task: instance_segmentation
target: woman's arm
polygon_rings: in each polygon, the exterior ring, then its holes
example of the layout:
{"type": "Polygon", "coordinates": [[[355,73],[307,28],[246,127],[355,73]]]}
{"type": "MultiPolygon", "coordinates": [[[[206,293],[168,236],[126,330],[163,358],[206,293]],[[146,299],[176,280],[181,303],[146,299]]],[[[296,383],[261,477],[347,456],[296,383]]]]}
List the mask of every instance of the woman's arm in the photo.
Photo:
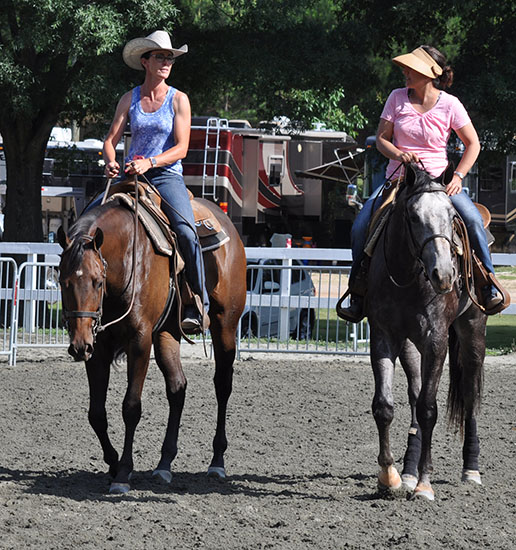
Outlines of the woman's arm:
{"type": "Polygon", "coordinates": [[[131,96],[132,92],[128,92],[119,100],[111,126],[104,142],[103,151],[103,155],[106,163],[105,170],[106,177],[113,178],[119,174],[120,167],[116,159],[116,146],[119,142],[121,138],[127,122],[128,113],[131,103],[131,96]]]}
{"type": "Polygon", "coordinates": [[[380,121],[376,135],[376,148],[386,157],[395,160],[401,163],[418,162],[419,158],[414,152],[404,152],[397,148],[392,142],[394,124],[386,119],[380,118],[380,121]]]}
{"type": "Polygon", "coordinates": [[[185,93],[177,91],[174,98],[174,110],[175,114],[174,125],[174,132],[175,146],[154,157],[156,163],[153,165],[150,158],[132,161],[126,168],[126,172],[130,174],[142,174],[154,167],[168,166],[185,157],[188,151],[189,146],[191,123],[191,110],[188,97],[185,93]]]}
{"type": "MultiPolygon", "coordinates": [[[[465,146],[465,149],[460,162],[455,171],[464,175],[466,175],[472,167],[478,157],[480,150],[480,144],[477,133],[472,123],[470,123],[465,126],[457,130],[456,133],[465,146]]],[[[455,173],[452,179],[446,188],[446,192],[450,196],[460,193],[462,190],[462,179],[455,173]]]]}

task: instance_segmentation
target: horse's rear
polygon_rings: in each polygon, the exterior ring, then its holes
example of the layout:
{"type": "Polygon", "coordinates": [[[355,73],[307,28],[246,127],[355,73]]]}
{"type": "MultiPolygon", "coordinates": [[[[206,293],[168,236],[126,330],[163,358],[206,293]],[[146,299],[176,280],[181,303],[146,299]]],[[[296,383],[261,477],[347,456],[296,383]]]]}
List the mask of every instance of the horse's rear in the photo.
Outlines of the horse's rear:
{"type": "MultiPolygon", "coordinates": [[[[170,465],[177,452],[177,439],[186,390],[186,379],[182,369],[179,350],[181,335],[177,307],[161,322],[168,298],[171,274],[169,257],[156,253],[141,224],[135,224],[133,213],[124,206],[114,203],[95,208],[80,219],[67,237],[61,233],[60,241],[63,247],[60,277],[63,295],[63,307],[68,313],[71,352],[77,360],[85,360],[90,388],[89,420],[101,443],[105,460],[114,479],[111,488],[111,492],[127,492],[133,467],[132,448],[136,428],[141,416],[141,394],[149,363],[151,347],[154,343],[156,361],[165,378],[170,413],[159,464],[154,474],[160,479],[171,480],[170,465]],[[123,416],[126,428],[123,452],[120,459],[107,434],[106,398],[111,363],[118,352],[126,352],[128,364],[128,385],[123,404],[123,416]]],[[[217,206],[207,203],[230,239],[223,247],[204,254],[210,305],[211,332],[216,364],[214,383],[218,402],[217,427],[213,443],[214,451],[209,473],[225,477],[223,455],[227,446],[225,425],[227,404],[231,391],[238,322],[245,303],[246,291],[246,263],[243,245],[233,225],[217,206]]]]}
{"type": "Polygon", "coordinates": [[[396,489],[403,486],[418,496],[434,499],[429,477],[433,469],[431,455],[431,439],[437,416],[437,390],[450,341],[450,389],[449,406],[450,416],[465,432],[463,479],[479,482],[478,465],[478,446],[471,443],[477,439],[475,417],[479,403],[485,344],[485,315],[471,303],[464,289],[453,226],[454,210],[442,187],[422,172],[415,173],[408,169],[406,189],[393,208],[386,228],[374,252],[370,267],[368,297],[368,316],[371,328],[371,359],[375,377],[375,395],[373,401],[373,411],[380,437],[380,450],[378,461],[380,465],[379,486],[384,489],[396,489]],[[398,357],[409,381],[409,398],[412,414],[402,476],[397,475],[390,446],[389,430],[394,414],[394,401],[392,391],[395,361],[398,357]]]}

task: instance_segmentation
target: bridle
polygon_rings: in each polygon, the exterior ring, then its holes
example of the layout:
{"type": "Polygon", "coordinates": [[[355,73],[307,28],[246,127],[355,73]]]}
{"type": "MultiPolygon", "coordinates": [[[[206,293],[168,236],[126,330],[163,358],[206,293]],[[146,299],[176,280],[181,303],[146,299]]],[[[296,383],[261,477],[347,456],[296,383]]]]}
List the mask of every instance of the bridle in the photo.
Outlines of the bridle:
{"type": "MultiPolygon", "coordinates": [[[[107,262],[102,255],[100,248],[94,247],[92,248],[98,255],[102,268],[102,282],[99,293],[99,305],[96,311],[80,310],[67,310],[63,308],[63,314],[68,329],[69,321],[70,319],[79,318],[93,318],[92,328],[93,338],[96,342],[96,337],[99,332],[105,329],[101,324],[101,320],[103,312],[102,306],[106,290],[107,266],[108,266],[107,262]]],[[[81,235],[81,239],[87,244],[93,242],[94,237],[90,235],[81,235]]]]}
{"type": "MultiPolygon", "coordinates": [[[[133,281],[131,301],[125,313],[119,317],[103,325],[101,323],[103,302],[106,291],[107,267],[107,262],[103,257],[100,247],[93,246],[93,249],[97,254],[103,267],[102,275],[103,279],[101,287],[99,306],[97,311],[67,311],[63,309],[63,314],[68,325],[68,319],[75,318],[93,318],[92,329],[93,341],[95,344],[97,334],[107,329],[108,327],[117,323],[126,317],[131,311],[134,304],[136,293],[136,280],[135,282],[138,237],[138,181],[134,176],[135,192],[134,231],[132,253],[132,265],[131,280],[133,281]]],[[[87,244],[94,241],[94,236],[88,235],[81,235],[81,239],[87,244]]],[[[108,194],[109,184],[106,189],[104,198],[102,203],[103,205],[108,194]]]]}
{"type": "MultiPolygon", "coordinates": [[[[417,241],[414,235],[411,223],[407,214],[407,206],[410,199],[417,195],[425,193],[441,192],[445,192],[442,186],[422,189],[412,192],[406,201],[404,209],[404,221],[407,228],[409,237],[408,242],[409,251],[413,259],[420,264],[420,268],[415,271],[411,279],[408,283],[399,283],[392,274],[389,269],[386,251],[386,244],[387,226],[385,229],[385,234],[383,244],[384,261],[389,278],[394,285],[399,288],[407,288],[413,284],[417,279],[419,275],[423,272],[428,280],[428,275],[425,270],[425,266],[422,257],[423,252],[426,246],[431,242],[437,239],[443,239],[447,241],[453,254],[457,252],[457,247],[451,238],[447,235],[443,233],[436,233],[431,235],[424,240],[422,244],[418,245],[417,241]]],[[[390,214],[387,223],[387,225],[390,221],[390,214]]]]}

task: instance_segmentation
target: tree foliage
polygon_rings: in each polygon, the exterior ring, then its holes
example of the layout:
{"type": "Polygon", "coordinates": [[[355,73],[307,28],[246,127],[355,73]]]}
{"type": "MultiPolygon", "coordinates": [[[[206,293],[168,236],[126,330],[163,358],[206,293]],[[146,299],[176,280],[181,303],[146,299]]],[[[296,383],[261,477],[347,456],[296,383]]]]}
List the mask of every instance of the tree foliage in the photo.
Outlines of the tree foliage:
{"type": "Polygon", "coordinates": [[[455,83],[451,91],[465,103],[484,142],[501,150],[515,150],[516,106],[515,98],[516,58],[512,35],[516,20],[516,3],[484,0],[365,0],[359,2],[348,0],[6,0],[4,0],[0,0],[1,13],[0,26],[0,125],[8,162],[8,195],[6,238],[21,240],[41,239],[39,187],[46,140],[57,119],[109,121],[121,94],[140,80],[142,75],[125,67],[121,60],[122,45],[129,39],[162,28],[172,33],[174,45],[189,44],[189,54],[180,58],[173,69],[173,84],[189,93],[194,114],[246,118],[254,122],[283,115],[303,127],[318,121],[353,134],[363,126],[362,134],[374,132],[379,114],[390,90],[403,84],[399,70],[389,59],[427,42],[444,51],[455,70],[455,83]]]}
{"type": "Polygon", "coordinates": [[[40,240],[42,236],[40,188],[45,147],[52,128],[60,116],[69,116],[79,120],[87,114],[103,113],[113,109],[123,81],[121,63],[112,59],[110,54],[116,51],[119,56],[121,47],[129,35],[139,35],[149,28],[159,27],[171,29],[171,23],[177,12],[173,5],[156,0],[97,0],[93,2],[85,0],[2,0],[2,16],[0,23],[0,129],[3,139],[7,163],[7,202],[5,224],[5,238],[13,240],[40,240]]]}

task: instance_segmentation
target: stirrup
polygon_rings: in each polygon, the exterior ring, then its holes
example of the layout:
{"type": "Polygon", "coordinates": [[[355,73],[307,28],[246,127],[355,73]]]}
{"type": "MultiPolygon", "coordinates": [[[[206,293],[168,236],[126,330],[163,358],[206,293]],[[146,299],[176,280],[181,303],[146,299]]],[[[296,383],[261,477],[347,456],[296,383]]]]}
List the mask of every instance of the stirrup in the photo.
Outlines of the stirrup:
{"type": "Polygon", "coordinates": [[[337,315],[343,319],[349,322],[353,323],[357,323],[361,321],[365,316],[364,307],[364,297],[353,293],[348,289],[338,302],[336,308],[337,315]],[[350,305],[344,309],[341,304],[348,295],[351,295],[350,300],[350,305]]]}
{"type": "Polygon", "coordinates": [[[181,322],[181,327],[184,333],[188,335],[193,335],[200,334],[207,331],[210,325],[210,321],[208,316],[206,313],[203,320],[201,313],[196,312],[194,315],[189,315],[184,318],[181,322]]]}

